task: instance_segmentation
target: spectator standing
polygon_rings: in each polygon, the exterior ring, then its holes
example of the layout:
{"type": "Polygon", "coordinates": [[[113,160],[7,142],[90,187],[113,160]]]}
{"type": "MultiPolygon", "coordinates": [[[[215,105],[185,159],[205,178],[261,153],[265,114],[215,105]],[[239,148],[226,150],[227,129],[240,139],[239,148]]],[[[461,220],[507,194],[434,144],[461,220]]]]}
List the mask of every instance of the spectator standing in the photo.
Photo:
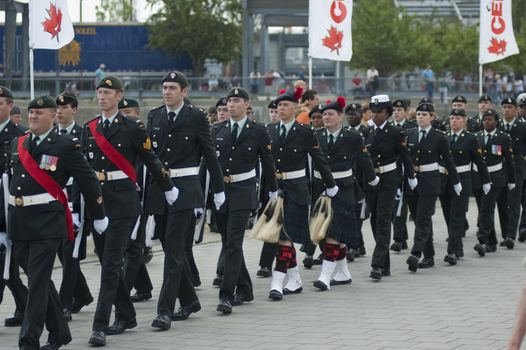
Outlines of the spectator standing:
{"type": "Polygon", "coordinates": [[[428,64],[426,69],[422,71],[422,76],[425,82],[426,86],[427,96],[432,99],[433,98],[434,84],[435,78],[433,70],[431,69],[431,65],[428,64]]]}

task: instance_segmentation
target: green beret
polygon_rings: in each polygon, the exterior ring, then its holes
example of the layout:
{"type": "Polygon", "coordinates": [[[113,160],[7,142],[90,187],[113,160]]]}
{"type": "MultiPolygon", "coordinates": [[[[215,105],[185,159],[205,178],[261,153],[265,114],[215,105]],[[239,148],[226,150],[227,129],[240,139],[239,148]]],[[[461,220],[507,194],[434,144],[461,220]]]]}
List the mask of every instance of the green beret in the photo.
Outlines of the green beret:
{"type": "Polygon", "coordinates": [[[117,77],[113,76],[106,76],[106,77],[100,80],[98,84],[96,89],[100,88],[104,88],[118,90],[123,90],[123,84],[121,80],[117,77]]]}
{"type": "Polygon", "coordinates": [[[236,88],[232,88],[228,93],[226,97],[228,101],[228,99],[234,97],[242,98],[246,100],[249,100],[250,98],[248,92],[244,89],[240,87],[234,87],[236,88]]]}
{"type": "Polygon", "coordinates": [[[139,108],[139,102],[135,99],[129,98],[125,98],[118,102],[118,109],[122,109],[126,108],[135,107],[139,108]]]}
{"type": "Polygon", "coordinates": [[[467,117],[466,113],[464,109],[452,109],[450,113],[450,116],[456,116],[467,117]]]}
{"type": "Polygon", "coordinates": [[[0,97],[8,98],[13,99],[13,95],[11,91],[6,87],[4,86],[0,86],[0,97]]]}
{"type": "Polygon", "coordinates": [[[172,82],[179,83],[183,89],[188,86],[189,86],[189,84],[188,80],[184,74],[180,72],[176,71],[174,71],[167,73],[164,77],[161,83],[168,82],[172,82]]]}
{"type": "Polygon", "coordinates": [[[478,101],[479,103],[484,102],[492,102],[492,100],[490,96],[488,95],[484,95],[480,96],[480,97],[478,101]]]}
{"type": "Polygon", "coordinates": [[[71,104],[74,107],[78,106],[78,101],[76,96],[73,92],[66,91],[57,96],[56,100],[56,104],[59,105],[63,106],[71,104]]]}
{"type": "Polygon", "coordinates": [[[497,120],[499,120],[499,116],[497,112],[493,109],[488,109],[485,113],[484,111],[483,118],[484,118],[488,116],[492,116],[493,117],[497,120]]]}
{"type": "Polygon", "coordinates": [[[458,102],[463,103],[467,103],[467,99],[463,96],[461,95],[459,95],[455,97],[452,101],[452,103],[458,102]]]}
{"type": "Polygon", "coordinates": [[[49,108],[56,109],[57,105],[54,98],[50,96],[46,95],[42,96],[37,97],[29,102],[28,109],[42,109],[49,108]]]}
{"type": "Polygon", "coordinates": [[[517,106],[517,102],[514,98],[510,97],[507,98],[502,100],[501,105],[506,105],[506,104],[515,106],[516,108],[517,106]]]}
{"type": "Polygon", "coordinates": [[[424,103],[419,104],[416,109],[417,113],[419,111],[423,112],[427,112],[432,113],[434,112],[434,108],[433,104],[424,102],[424,103]]]}
{"type": "Polygon", "coordinates": [[[226,97],[222,97],[218,99],[215,105],[216,108],[220,106],[226,106],[227,104],[227,99],[226,97]]]}
{"type": "Polygon", "coordinates": [[[393,102],[393,107],[404,108],[402,109],[407,110],[408,106],[406,101],[404,100],[398,99],[393,102]]]}

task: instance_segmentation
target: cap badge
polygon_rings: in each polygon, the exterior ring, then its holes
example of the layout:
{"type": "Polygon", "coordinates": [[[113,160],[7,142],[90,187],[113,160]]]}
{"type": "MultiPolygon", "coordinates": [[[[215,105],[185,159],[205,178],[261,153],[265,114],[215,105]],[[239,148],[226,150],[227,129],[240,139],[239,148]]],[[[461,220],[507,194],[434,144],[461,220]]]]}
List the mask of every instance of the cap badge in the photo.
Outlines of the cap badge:
{"type": "Polygon", "coordinates": [[[112,81],[110,79],[106,79],[105,82],[105,84],[111,87],[112,85],[112,81]]]}
{"type": "Polygon", "coordinates": [[[127,100],[124,100],[123,103],[124,106],[127,106],[128,104],[127,100]]]}
{"type": "Polygon", "coordinates": [[[37,105],[41,106],[45,103],[44,102],[41,98],[38,98],[36,102],[37,102],[37,105]]]}
{"type": "Polygon", "coordinates": [[[176,74],[172,72],[170,75],[170,76],[173,80],[174,78],[175,80],[176,74]]]}
{"type": "Polygon", "coordinates": [[[64,103],[64,96],[60,95],[58,98],[58,100],[62,103],[64,103]]]}

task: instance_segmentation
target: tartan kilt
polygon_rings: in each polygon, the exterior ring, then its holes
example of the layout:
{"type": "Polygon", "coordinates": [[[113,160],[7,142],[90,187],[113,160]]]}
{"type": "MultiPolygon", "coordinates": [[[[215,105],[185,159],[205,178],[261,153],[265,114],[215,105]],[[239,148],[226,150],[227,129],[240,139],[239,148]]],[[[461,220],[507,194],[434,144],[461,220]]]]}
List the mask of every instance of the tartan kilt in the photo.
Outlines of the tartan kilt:
{"type": "Polygon", "coordinates": [[[332,204],[333,216],[332,221],[327,232],[326,237],[331,238],[341,243],[348,243],[353,233],[357,229],[356,225],[355,210],[355,205],[351,205],[345,202],[336,196],[332,198],[331,203],[332,204]]]}
{"type": "Polygon", "coordinates": [[[293,200],[285,193],[284,202],[284,223],[280,235],[280,240],[289,240],[295,243],[304,244],[310,242],[309,227],[309,205],[300,205],[293,200]]]}

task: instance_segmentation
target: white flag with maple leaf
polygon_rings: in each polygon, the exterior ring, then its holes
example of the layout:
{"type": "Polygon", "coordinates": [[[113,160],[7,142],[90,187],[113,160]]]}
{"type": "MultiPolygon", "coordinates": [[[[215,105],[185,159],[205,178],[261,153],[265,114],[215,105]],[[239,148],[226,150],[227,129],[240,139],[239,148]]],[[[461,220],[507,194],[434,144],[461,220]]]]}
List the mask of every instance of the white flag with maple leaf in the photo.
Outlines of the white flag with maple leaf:
{"type": "Polygon", "coordinates": [[[351,24],[353,4],[353,0],[335,0],[331,1],[325,0],[309,0],[309,55],[314,58],[328,59],[338,61],[350,61],[353,53],[352,48],[352,28],[351,24]]]}
{"type": "Polygon", "coordinates": [[[501,60],[512,55],[518,54],[519,50],[515,39],[512,21],[512,0],[480,0],[480,19],[479,64],[484,64],[501,60]]]}
{"type": "Polygon", "coordinates": [[[29,46],[34,49],[59,49],[72,41],[74,37],[74,31],[72,22],[69,15],[67,4],[67,0],[29,0],[29,46]]]}

